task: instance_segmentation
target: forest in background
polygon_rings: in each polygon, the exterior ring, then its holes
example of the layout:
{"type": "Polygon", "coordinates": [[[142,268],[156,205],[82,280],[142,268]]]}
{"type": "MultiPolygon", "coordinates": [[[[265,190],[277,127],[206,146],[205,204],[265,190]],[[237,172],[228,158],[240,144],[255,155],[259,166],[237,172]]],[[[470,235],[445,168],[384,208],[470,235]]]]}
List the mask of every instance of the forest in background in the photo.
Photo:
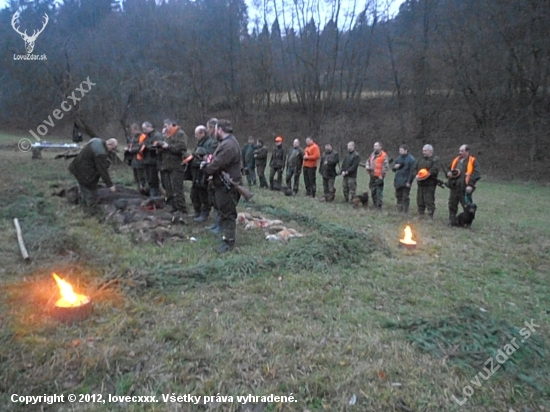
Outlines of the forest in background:
{"type": "Polygon", "coordinates": [[[51,134],[78,123],[87,135],[122,135],[127,123],[149,119],[157,123],[170,116],[181,121],[188,133],[214,115],[230,117],[243,140],[252,133],[265,138],[284,133],[298,137],[310,134],[340,144],[352,138],[365,141],[363,152],[368,152],[375,138],[395,145],[405,140],[416,148],[425,142],[452,142],[452,154],[461,142],[477,142],[479,148],[493,150],[494,162],[521,160],[529,170],[547,176],[550,144],[550,3],[533,0],[406,0],[396,16],[390,16],[386,2],[369,0],[350,9],[350,2],[334,0],[322,4],[330,11],[319,14],[320,0],[273,1],[255,0],[254,7],[265,12],[263,20],[251,25],[245,0],[127,0],[119,3],[108,0],[38,0],[33,2],[13,1],[0,14],[0,82],[0,118],[4,129],[26,131],[40,125],[88,77],[95,86],[69,111],[51,134]],[[15,10],[21,13],[16,25],[29,33],[42,27],[46,13],[50,21],[36,41],[33,53],[48,56],[44,61],[14,60],[14,55],[25,54],[24,42],[12,26],[15,10]]]}

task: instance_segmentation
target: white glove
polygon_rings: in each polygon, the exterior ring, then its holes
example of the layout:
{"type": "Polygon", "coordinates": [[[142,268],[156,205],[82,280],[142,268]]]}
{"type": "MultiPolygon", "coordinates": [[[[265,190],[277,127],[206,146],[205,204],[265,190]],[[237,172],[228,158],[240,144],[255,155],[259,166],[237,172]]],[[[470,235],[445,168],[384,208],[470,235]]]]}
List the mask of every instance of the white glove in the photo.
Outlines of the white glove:
{"type": "Polygon", "coordinates": [[[207,165],[207,161],[201,161],[200,164],[200,169],[202,169],[207,165]]]}

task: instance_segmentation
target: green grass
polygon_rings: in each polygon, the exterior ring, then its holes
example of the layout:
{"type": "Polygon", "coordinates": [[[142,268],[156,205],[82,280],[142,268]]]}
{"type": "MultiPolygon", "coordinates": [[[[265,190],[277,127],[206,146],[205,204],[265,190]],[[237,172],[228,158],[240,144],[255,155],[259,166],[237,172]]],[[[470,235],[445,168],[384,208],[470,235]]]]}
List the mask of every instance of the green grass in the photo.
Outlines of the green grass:
{"type": "MultiPolygon", "coordinates": [[[[74,184],[64,160],[53,160],[54,153],[43,151],[44,160],[31,160],[31,154],[0,149],[0,229],[5,234],[0,241],[0,401],[3,410],[41,410],[37,407],[10,403],[11,394],[93,393],[127,395],[191,394],[196,395],[295,395],[296,403],[265,406],[264,411],[371,411],[410,410],[421,411],[486,410],[549,410],[547,389],[550,385],[546,364],[550,302],[550,227],[546,210],[550,200],[548,189],[540,185],[482,180],[474,197],[480,209],[471,231],[447,228],[446,191],[438,189],[436,218],[433,224],[396,215],[391,184],[386,185],[384,212],[377,215],[370,209],[355,210],[342,203],[341,191],[333,204],[257,190],[252,204],[240,203],[239,210],[267,214],[308,235],[284,245],[265,242],[263,231],[238,231],[238,252],[225,256],[216,255],[217,237],[192,224],[181,229],[199,241],[141,245],[107,225],[100,225],[52,194],[51,184],[74,184]],[[541,325],[536,334],[514,354],[511,363],[482,384],[461,408],[450,397],[462,398],[462,388],[483,369],[478,362],[496,351],[530,319],[541,325]],[[55,271],[72,282],[76,290],[94,296],[94,314],[86,321],[73,325],[58,324],[47,313],[57,296],[51,273],[55,271]],[[21,262],[12,219],[18,216],[32,260],[29,264],[21,262]],[[397,244],[407,222],[419,243],[416,251],[404,251],[397,244]],[[358,398],[354,407],[348,404],[353,394],[358,398]]],[[[177,404],[160,402],[153,404],[79,405],[82,410],[127,411],[176,411],[177,404]]],[[[130,170],[122,168],[112,171],[116,184],[131,184],[130,170]]],[[[236,402],[219,405],[215,410],[242,411],[236,402]]],[[[367,189],[366,177],[361,174],[358,188],[367,189]]],[[[182,410],[204,410],[193,405],[181,404],[182,410]]],[[[61,410],[60,405],[45,406],[45,410],[61,410]]]]}

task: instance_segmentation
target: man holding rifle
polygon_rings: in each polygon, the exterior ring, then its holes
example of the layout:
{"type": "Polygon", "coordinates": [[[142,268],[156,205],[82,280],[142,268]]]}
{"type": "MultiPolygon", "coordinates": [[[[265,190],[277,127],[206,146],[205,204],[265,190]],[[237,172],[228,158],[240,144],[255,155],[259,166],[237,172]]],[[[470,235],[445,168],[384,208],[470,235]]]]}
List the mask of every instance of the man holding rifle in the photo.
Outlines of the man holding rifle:
{"type": "Polygon", "coordinates": [[[217,252],[224,253],[233,249],[235,245],[237,212],[236,207],[240,198],[240,194],[234,185],[240,185],[242,184],[241,163],[241,150],[238,142],[232,134],[233,130],[230,121],[221,118],[217,123],[215,130],[215,134],[219,144],[210,163],[201,162],[201,167],[208,174],[213,176],[214,199],[215,205],[220,215],[220,225],[222,233],[222,243],[217,252]],[[222,179],[222,172],[226,172],[234,184],[228,188],[222,179]]]}

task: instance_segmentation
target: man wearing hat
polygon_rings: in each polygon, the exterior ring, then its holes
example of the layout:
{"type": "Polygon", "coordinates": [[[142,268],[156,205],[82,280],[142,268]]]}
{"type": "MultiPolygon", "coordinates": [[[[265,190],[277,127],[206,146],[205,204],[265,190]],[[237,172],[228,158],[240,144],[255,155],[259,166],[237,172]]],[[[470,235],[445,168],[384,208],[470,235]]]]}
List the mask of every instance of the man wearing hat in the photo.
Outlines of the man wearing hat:
{"type": "Polygon", "coordinates": [[[477,159],[470,154],[470,149],[466,144],[459,147],[459,155],[452,161],[450,170],[447,174],[448,179],[447,184],[450,190],[450,194],[448,203],[449,213],[449,221],[454,222],[458,211],[458,203],[464,208],[468,204],[473,204],[472,194],[475,189],[477,181],[481,178],[480,169],[477,159]]]}
{"type": "Polygon", "coordinates": [[[418,187],[417,196],[417,204],[419,217],[423,218],[427,208],[430,219],[433,219],[435,208],[435,193],[438,182],[438,176],[440,165],[440,159],[433,154],[433,145],[427,144],[422,148],[423,157],[417,159],[414,170],[416,177],[418,187]]]}
{"type": "Polygon", "coordinates": [[[415,163],[415,158],[409,154],[409,148],[405,143],[399,147],[399,152],[400,156],[396,159],[393,169],[395,173],[394,184],[397,202],[397,208],[399,213],[407,214],[408,212],[410,200],[409,194],[410,194],[411,183],[414,179],[415,176],[413,171],[415,163]]]}
{"type": "Polygon", "coordinates": [[[241,196],[234,186],[227,188],[222,179],[221,172],[226,172],[234,183],[242,185],[241,162],[241,150],[238,142],[232,133],[233,131],[230,120],[220,119],[215,128],[217,138],[219,143],[213,155],[212,161],[208,163],[205,161],[201,162],[201,168],[209,175],[213,176],[212,182],[214,191],[214,203],[219,213],[222,238],[222,242],[218,250],[221,254],[233,249],[235,245],[237,212],[236,207],[241,196]]]}
{"type": "Polygon", "coordinates": [[[282,184],[282,179],[283,171],[285,166],[286,154],[283,146],[282,145],[283,139],[280,135],[275,138],[275,145],[270,162],[270,190],[281,190],[282,184]],[[277,174],[277,177],[275,181],[275,174],[277,174]]]}

